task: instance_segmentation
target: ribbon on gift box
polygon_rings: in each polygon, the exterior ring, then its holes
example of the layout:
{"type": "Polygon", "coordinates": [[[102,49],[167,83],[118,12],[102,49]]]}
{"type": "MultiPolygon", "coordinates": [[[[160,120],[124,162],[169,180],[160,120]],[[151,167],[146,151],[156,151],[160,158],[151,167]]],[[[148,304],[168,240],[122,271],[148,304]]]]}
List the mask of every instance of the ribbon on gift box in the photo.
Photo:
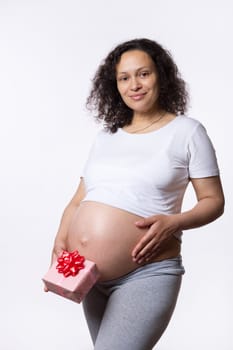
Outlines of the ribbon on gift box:
{"type": "Polygon", "coordinates": [[[57,259],[58,265],[57,263],[56,268],[60,274],[61,273],[65,276],[63,277],[75,276],[77,275],[79,271],[85,267],[84,264],[85,259],[83,255],[82,257],[76,249],[75,251],[71,252],[63,251],[61,256],[57,259]]]}

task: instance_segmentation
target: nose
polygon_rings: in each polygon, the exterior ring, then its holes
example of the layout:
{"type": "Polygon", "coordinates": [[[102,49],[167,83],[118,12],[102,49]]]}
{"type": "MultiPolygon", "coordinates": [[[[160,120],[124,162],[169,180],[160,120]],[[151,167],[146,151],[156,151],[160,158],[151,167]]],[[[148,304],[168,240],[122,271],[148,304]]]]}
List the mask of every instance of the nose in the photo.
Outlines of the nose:
{"type": "Polygon", "coordinates": [[[137,91],[141,88],[141,84],[139,80],[138,81],[137,77],[133,77],[131,80],[131,84],[130,89],[133,91],[137,91]]]}

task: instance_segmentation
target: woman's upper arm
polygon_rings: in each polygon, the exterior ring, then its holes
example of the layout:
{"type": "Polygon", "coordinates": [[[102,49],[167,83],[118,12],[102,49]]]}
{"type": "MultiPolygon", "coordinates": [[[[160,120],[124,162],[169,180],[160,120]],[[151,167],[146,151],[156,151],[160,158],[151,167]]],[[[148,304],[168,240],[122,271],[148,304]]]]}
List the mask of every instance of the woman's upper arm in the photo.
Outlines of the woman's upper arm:
{"type": "Polygon", "coordinates": [[[86,194],[84,180],[82,176],[80,179],[80,182],[76,192],[75,193],[70,202],[70,204],[78,206],[85,196],[86,194]]]}
{"type": "Polygon", "coordinates": [[[212,198],[217,201],[219,201],[219,205],[222,205],[224,208],[224,195],[222,187],[221,180],[219,176],[210,176],[212,177],[200,178],[192,178],[190,179],[196,195],[198,201],[203,199],[206,198],[212,198]]]}

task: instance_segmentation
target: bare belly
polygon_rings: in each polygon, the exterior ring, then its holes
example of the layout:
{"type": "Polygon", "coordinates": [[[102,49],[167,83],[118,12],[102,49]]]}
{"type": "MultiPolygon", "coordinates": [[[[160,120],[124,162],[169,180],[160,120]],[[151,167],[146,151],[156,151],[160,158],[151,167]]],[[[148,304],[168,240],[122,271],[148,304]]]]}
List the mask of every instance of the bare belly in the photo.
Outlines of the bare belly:
{"type": "MultiPolygon", "coordinates": [[[[84,255],[86,259],[94,261],[96,263],[101,276],[100,280],[107,280],[117,278],[139,267],[137,263],[133,262],[131,254],[134,247],[147,230],[146,228],[141,229],[135,226],[135,222],[141,217],[128,212],[102,203],[91,201],[83,201],[74,213],[73,219],[70,226],[67,237],[67,249],[70,251],[77,249],[81,255],[84,255]]],[[[158,256],[152,261],[156,261],[177,256],[180,251],[180,242],[173,237],[165,246],[158,256]]]]}

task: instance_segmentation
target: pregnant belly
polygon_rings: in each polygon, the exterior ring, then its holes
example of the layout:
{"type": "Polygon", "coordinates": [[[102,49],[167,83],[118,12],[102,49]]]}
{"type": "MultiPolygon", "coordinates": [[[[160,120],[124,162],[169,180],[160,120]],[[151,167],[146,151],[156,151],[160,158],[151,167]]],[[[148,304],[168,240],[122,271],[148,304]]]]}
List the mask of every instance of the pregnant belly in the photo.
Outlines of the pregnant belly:
{"type": "MultiPolygon", "coordinates": [[[[84,255],[86,259],[94,261],[96,263],[101,276],[100,280],[107,280],[119,277],[137,268],[139,265],[132,260],[131,252],[136,244],[147,230],[146,228],[140,229],[135,226],[135,222],[141,217],[120,209],[97,202],[89,201],[83,201],[74,213],[73,219],[70,226],[67,237],[67,249],[70,251],[77,249],[81,255],[84,255]]],[[[174,238],[170,247],[166,247],[165,252],[161,252],[157,260],[178,255],[180,243],[174,238]]]]}

